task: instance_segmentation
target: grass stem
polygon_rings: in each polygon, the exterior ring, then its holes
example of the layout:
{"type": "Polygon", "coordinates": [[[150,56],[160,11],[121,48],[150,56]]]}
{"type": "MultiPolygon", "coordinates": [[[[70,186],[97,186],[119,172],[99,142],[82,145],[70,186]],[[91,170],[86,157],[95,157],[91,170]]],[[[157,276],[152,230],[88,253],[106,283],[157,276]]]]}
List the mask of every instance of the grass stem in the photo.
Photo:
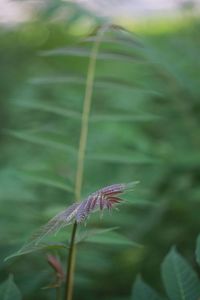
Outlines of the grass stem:
{"type": "MultiPolygon", "coordinates": [[[[77,168],[75,183],[75,195],[76,201],[81,201],[82,183],[83,185],[84,167],[85,155],[87,143],[88,133],[89,118],[91,107],[93,92],[95,72],[96,68],[96,64],[99,47],[101,42],[101,38],[105,30],[105,27],[99,30],[96,41],[94,43],[91,53],[89,61],[87,76],[86,85],[85,95],[83,103],[83,108],[81,126],[78,155],[77,168]]],[[[65,300],[72,300],[73,292],[73,287],[75,263],[75,258],[76,250],[75,239],[77,227],[77,223],[74,223],[70,243],[69,254],[67,262],[66,287],[65,285],[65,300]]]]}

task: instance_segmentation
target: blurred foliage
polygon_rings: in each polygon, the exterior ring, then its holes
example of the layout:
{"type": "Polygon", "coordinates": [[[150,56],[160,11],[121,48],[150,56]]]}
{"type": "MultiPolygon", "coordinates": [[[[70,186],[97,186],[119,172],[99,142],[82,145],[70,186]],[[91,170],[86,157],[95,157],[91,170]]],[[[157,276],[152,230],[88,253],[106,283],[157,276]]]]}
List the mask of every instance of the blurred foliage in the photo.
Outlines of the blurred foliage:
{"type": "Polygon", "coordinates": [[[22,299],[21,294],[19,290],[15,284],[13,280],[13,276],[11,274],[8,279],[0,285],[0,296],[2,300],[11,300],[13,299],[20,300],[22,299]]]}
{"type": "MultiPolygon", "coordinates": [[[[162,264],[161,272],[163,281],[168,299],[173,300],[181,300],[185,299],[190,300],[195,300],[199,298],[200,292],[200,282],[198,277],[195,271],[191,267],[185,259],[177,252],[175,248],[172,248],[165,258],[162,264]]],[[[132,299],[148,300],[160,300],[165,299],[160,297],[154,290],[145,283],[143,281],[140,277],[138,277],[133,287],[132,295],[132,299]]],[[[196,255],[196,259],[199,264],[199,236],[197,242],[196,255]]]]}
{"type": "MultiPolygon", "coordinates": [[[[105,214],[101,220],[95,215],[88,221],[87,228],[105,228],[119,226],[118,232],[130,240],[144,246],[139,248],[131,245],[110,245],[93,241],[89,243],[80,243],[78,252],[75,282],[75,299],[128,299],[133,281],[138,273],[150,284],[163,294],[163,289],[159,274],[159,265],[173,243],[192,262],[195,239],[199,232],[200,225],[199,210],[200,146],[199,123],[200,118],[199,51],[200,42],[199,35],[200,24],[196,19],[188,18],[177,22],[177,26],[169,22],[163,31],[158,22],[145,28],[138,26],[127,45],[105,41],[102,45],[97,67],[94,97],[92,106],[84,181],[83,197],[101,187],[113,183],[141,180],[136,191],[127,196],[127,203],[111,215],[105,214]],[[104,57],[109,53],[125,53],[124,57],[104,57]]],[[[15,274],[15,280],[26,299],[54,299],[54,292],[40,289],[48,283],[51,272],[47,264],[45,251],[17,258],[4,263],[3,259],[20,247],[31,233],[55,214],[73,202],[73,190],[76,167],[76,156],[79,142],[80,122],[88,60],[88,51],[93,40],[81,41],[98,20],[70,6],[70,11],[64,20],[57,23],[55,8],[43,11],[35,21],[12,28],[0,28],[0,60],[1,68],[0,79],[1,101],[0,105],[1,147],[0,195],[1,203],[0,279],[4,282],[10,272],[15,274]],[[63,48],[68,48],[67,53],[49,53],[45,51],[63,48]],[[85,29],[81,24],[89,24],[85,29]]],[[[52,239],[63,242],[69,235],[65,231],[52,239]]],[[[120,30],[115,30],[114,34],[109,32],[108,39],[121,38],[120,30]]],[[[65,251],[61,249],[59,253],[64,263],[65,251]]]]}

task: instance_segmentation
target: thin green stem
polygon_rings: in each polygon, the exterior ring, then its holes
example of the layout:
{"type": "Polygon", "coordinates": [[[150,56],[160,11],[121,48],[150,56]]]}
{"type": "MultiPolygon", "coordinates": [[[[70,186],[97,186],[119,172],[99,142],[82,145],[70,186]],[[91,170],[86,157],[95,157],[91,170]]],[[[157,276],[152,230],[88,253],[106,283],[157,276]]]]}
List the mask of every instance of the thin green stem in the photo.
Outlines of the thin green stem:
{"type": "Polygon", "coordinates": [[[95,42],[91,52],[87,75],[85,97],[83,103],[83,109],[81,127],[81,131],[79,145],[78,159],[75,186],[75,192],[76,200],[80,202],[81,196],[82,184],[83,180],[84,170],[84,164],[85,156],[87,141],[88,134],[89,116],[91,108],[92,98],[93,92],[94,80],[96,65],[97,56],[100,43],[101,39],[101,34],[99,34],[99,35],[96,42],[95,42]]]}
{"type": "MultiPolygon", "coordinates": [[[[75,195],[76,201],[81,201],[81,196],[82,187],[84,172],[84,165],[86,148],[87,144],[88,132],[89,117],[90,113],[92,100],[95,72],[96,66],[97,56],[102,36],[105,31],[105,27],[98,32],[97,39],[91,51],[91,53],[88,68],[85,94],[83,104],[83,108],[81,126],[78,155],[77,168],[75,183],[75,195]]],[[[73,288],[73,281],[75,265],[75,258],[76,250],[75,239],[77,227],[77,223],[74,223],[70,242],[69,253],[67,264],[66,284],[65,289],[65,300],[72,300],[73,288]]]]}
{"type": "Polygon", "coordinates": [[[76,253],[75,240],[77,225],[77,223],[75,222],[73,226],[70,243],[69,250],[69,252],[67,264],[66,280],[65,295],[65,299],[67,300],[72,299],[73,289],[73,282],[75,263],[75,255],[76,253]]]}

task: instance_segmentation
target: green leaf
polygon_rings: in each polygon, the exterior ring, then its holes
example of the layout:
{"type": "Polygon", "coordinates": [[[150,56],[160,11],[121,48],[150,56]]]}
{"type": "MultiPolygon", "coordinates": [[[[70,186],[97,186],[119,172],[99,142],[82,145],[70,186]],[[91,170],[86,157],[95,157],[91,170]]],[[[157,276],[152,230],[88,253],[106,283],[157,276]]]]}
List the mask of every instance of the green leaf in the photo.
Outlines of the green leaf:
{"type": "MultiPolygon", "coordinates": [[[[104,231],[104,235],[100,234],[89,235],[85,237],[85,241],[94,243],[111,245],[126,246],[133,246],[140,247],[142,246],[128,239],[124,236],[116,232],[111,232],[107,230],[108,231],[104,231]]],[[[103,233],[102,231],[101,233],[103,233]]]]}
{"type": "MultiPolygon", "coordinates": [[[[141,122],[156,121],[160,119],[160,117],[152,114],[132,114],[128,113],[130,114],[101,114],[91,115],[89,121],[92,122],[141,122]]],[[[81,113],[61,107],[40,102],[41,103],[35,102],[21,102],[21,101],[17,103],[18,105],[26,108],[31,109],[47,112],[49,112],[60,116],[69,118],[77,120],[81,120],[81,113]]]]}
{"type": "Polygon", "coordinates": [[[133,287],[132,296],[131,300],[162,300],[162,298],[158,295],[156,291],[155,291],[149,286],[145,283],[143,281],[140,277],[138,277],[133,287]]]}
{"type": "Polygon", "coordinates": [[[92,122],[141,122],[156,121],[160,119],[161,118],[155,115],[145,114],[147,115],[140,114],[142,115],[130,114],[107,114],[103,115],[97,114],[99,115],[91,115],[90,120],[92,122]]]}
{"type": "MultiPolygon", "coordinates": [[[[141,47],[143,46],[140,41],[138,37],[134,34],[126,29],[120,26],[116,25],[110,25],[106,32],[105,32],[103,37],[101,37],[101,44],[105,42],[112,43],[122,43],[123,46],[130,46],[135,48],[135,46],[139,46],[141,47]]],[[[98,38],[97,31],[93,31],[92,35],[89,36],[83,39],[81,42],[85,42],[89,41],[90,42],[94,42],[98,41],[98,38]]]]}
{"type": "MultiPolygon", "coordinates": [[[[122,88],[129,89],[133,89],[138,91],[139,89],[139,88],[138,84],[131,82],[127,80],[122,79],[108,76],[104,77],[98,77],[95,79],[94,86],[98,88],[112,87],[121,89],[122,88]]],[[[142,90],[141,91],[142,93],[142,90]]]]}
{"type": "Polygon", "coordinates": [[[31,131],[14,131],[8,130],[7,133],[19,139],[29,142],[49,147],[58,149],[75,155],[76,154],[76,150],[73,146],[69,145],[68,145],[62,141],[59,135],[54,135],[35,132],[37,133],[35,133],[31,131]]]}
{"type": "Polygon", "coordinates": [[[110,154],[106,153],[96,154],[92,154],[88,153],[86,156],[87,159],[92,160],[108,162],[113,163],[125,163],[129,164],[131,163],[135,164],[146,163],[153,163],[160,162],[157,160],[147,156],[140,153],[133,153],[132,155],[128,154],[123,154],[123,155],[112,153],[110,154]]]}
{"type": "MultiPolygon", "coordinates": [[[[64,48],[54,49],[52,50],[39,52],[41,56],[67,56],[86,57],[90,57],[91,53],[91,49],[86,48],[82,47],[68,47],[64,48]]],[[[135,55],[122,51],[124,52],[120,51],[112,50],[114,51],[102,51],[98,53],[97,58],[97,59],[104,60],[121,60],[124,62],[134,62],[139,60],[140,59],[139,55],[133,54],[135,55]]]]}
{"type": "Polygon", "coordinates": [[[94,229],[86,230],[86,229],[82,232],[78,232],[76,236],[76,243],[78,243],[82,242],[95,235],[102,234],[113,231],[119,228],[120,227],[109,227],[111,228],[99,229],[94,229]]]}
{"type": "Polygon", "coordinates": [[[196,260],[199,265],[200,265],[200,234],[197,239],[196,250],[196,260]]]}
{"type": "Polygon", "coordinates": [[[35,84],[51,84],[62,83],[66,84],[85,85],[85,78],[83,77],[78,76],[74,76],[68,75],[70,76],[56,76],[44,77],[40,77],[34,78],[30,80],[30,83],[35,84]]]}
{"type": "Polygon", "coordinates": [[[165,288],[169,298],[172,300],[198,300],[200,297],[200,283],[198,278],[196,274],[190,266],[181,255],[177,253],[175,249],[173,248],[166,257],[162,265],[162,276],[165,288]]]}
{"type": "Polygon", "coordinates": [[[45,250],[43,251],[50,250],[61,249],[66,248],[66,245],[62,243],[44,243],[36,244],[33,242],[29,242],[31,243],[26,243],[21,249],[5,258],[5,261],[9,260],[9,259],[17,257],[28,254],[35,252],[45,250]]]}
{"type": "Polygon", "coordinates": [[[13,275],[10,275],[8,279],[3,283],[0,286],[0,299],[3,300],[21,300],[22,298],[21,294],[18,288],[14,282],[13,277],[13,275]]]}
{"type": "MultiPolygon", "coordinates": [[[[155,94],[155,91],[145,91],[138,86],[138,84],[125,80],[118,78],[108,76],[106,77],[97,77],[94,82],[94,87],[97,88],[107,88],[111,87],[118,88],[123,88],[127,89],[136,90],[142,93],[146,92],[147,93],[155,94]]],[[[58,76],[40,77],[34,78],[30,80],[30,83],[35,84],[67,84],[72,85],[72,84],[76,85],[85,86],[86,82],[85,78],[77,75],[72,75],[74,76],[68,75],[62,76],[56,75],[58,76]]]]}
{"type": "MultiPolygon", "coordinates": [[[[118,38],[109,37],[105,37],[101,39],[101,44],[104,43],[114,45],[114,44],[118,45],[122,46],[121,45],[127,48],[128,47],[135,50],[136,47],[140,47],[141,48],[142,44],[137,41],[132,39],[128,39],[117,37],[118,38]]],[[[84,43],[96,42],[98,39],[98,37],[96,36],[91,36],[82,40],[81,42],[84,43]]]]}
{"type": "Polygon", "coordinates": [[[51,105],[46,103],[38,102],[29,102],[21,101],[17,103],[20,106],[22,106],[29,109],[33,109],[41,111],[53,113],[58,115],[61,116],[74,119],[80,120],[81,118],[81,113],[62,107],[54,106],[56,105],[51,105]]]}
{"type": "Polygon", "coordinates": [[[54,176],[56,175],[52,175],[48,172],[34,171],[22,171],[18,174],[23,177],[29,180],[48,186],[56,188],[70,192],[74,192],[73,187],[65,183],[66,182],[59,177],[54,176]]]}

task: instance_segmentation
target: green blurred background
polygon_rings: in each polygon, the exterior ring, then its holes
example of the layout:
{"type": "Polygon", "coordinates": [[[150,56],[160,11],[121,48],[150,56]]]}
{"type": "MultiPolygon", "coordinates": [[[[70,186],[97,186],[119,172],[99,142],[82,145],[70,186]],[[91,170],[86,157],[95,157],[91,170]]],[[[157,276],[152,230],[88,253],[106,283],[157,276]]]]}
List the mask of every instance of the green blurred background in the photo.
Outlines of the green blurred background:
{"type": "MultiPolygon", "coordinates": [[[[123,39],[122,43],[103,43],[99,51],[118,51],[124,55],[98,59],[89,130],[83,189],[83,197],[99,188],[113,183],[140,180],[139,184],[134,192],[126,196],[128,202],[110,215],[106,213],[101,220],[96,214],[88,221],[87,228],[106,228],[119,225],[118,231],[130,240],[142,244],[144,247],[135,247],[129,244],[121,246],[104,242],[102,238],[99,242],[81,243],[78,248],[75,282],[75,299],[128,299],[136,276],[140,273],[146,281],[163,293],[163,289],[160,278],[160,263],[173,244],[181,251],[192,264],[196,237],[199,233],[200,223],[199,213],[200,145],[199,123],[200,117],[200,67],[199,53],[200,39],[199,35],[200,25],[198,18],[186,14],[181,17],[164,20],[154,20],[134,24],[130,23],[127,28],[132,34],[123,33],[119,30],[109,33],[113,40],[123,39]]],[[[0,106],[1,146],[0,197],[1,202],[0,277],[2,282],[9,273],[13,273],[25,299],[54,299],[54,291],[40,289],[49,283],[49,278],[53,275],[47,263],[45,250],[11,260],[5,263],[4,258],[19,248],[33,231],[74,200],[73,192],[81,116],[88,62],[87,50],[91,48],[92,42],[79,43],[98,25],[104,24],[105,20],[93,16],[71,5],[67,17],[60,21],[54,18],[57,6],[48,7],[37,14],[37,18],[14,27],[0,27],[0,62],[1,68],[0,79],[1,101],[0,106]],[[69,46],[73,54],[48,56],[40,51],[69,46]],[[86,50],[84,58],[80,48],[86,50]]],[[[63,230],[56,240],[66,239],[63,230]]],[[[64,263],[65,254],[63,250],[58,253],[64,263]]]]}

